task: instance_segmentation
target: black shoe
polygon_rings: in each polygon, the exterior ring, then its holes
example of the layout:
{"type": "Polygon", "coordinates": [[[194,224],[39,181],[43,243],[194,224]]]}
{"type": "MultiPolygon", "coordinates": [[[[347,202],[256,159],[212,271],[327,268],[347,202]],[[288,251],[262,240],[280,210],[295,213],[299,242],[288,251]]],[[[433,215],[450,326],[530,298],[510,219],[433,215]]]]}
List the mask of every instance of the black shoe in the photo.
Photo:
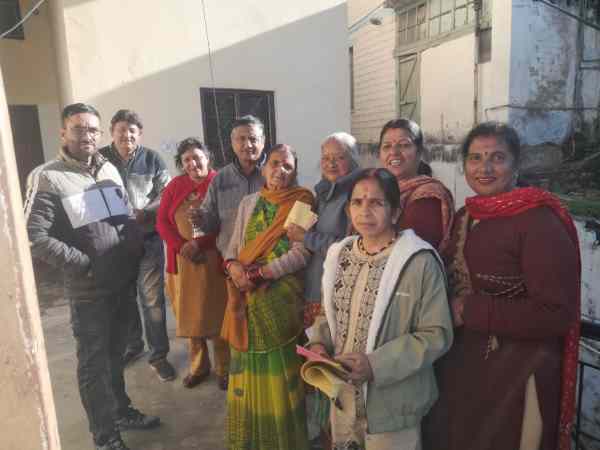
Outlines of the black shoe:
{"type": "Polygon", "coordinates": [[[138,350],[134,349],[127,349],[123,355],[122,360],[123,358],[123,366],[125,367],[129,365],[143,356],[144,356],[145,352],[143,348],[138,350]]]}
{"type": "Polygon", "coordinates": [[[165,382],[173,380],[176,378],[176,371],[166,358],[164,358],[159,360],[151,362],[150,365],[156,373],[158,377],[161,382],[165,382]]]}
{"type": "Polygon", "coordinates": [[[115,423],[119,430],[122,431],[136,429],[141,430],[154,428],[160,426],[160,418],[156,416],[149,416],[142,413],[138,410],[130,406],[127,411],[126,414],[118,418],[115,423]]]}
{"type": "Polygon", "coordinates": [[[120,436],[117,436],[110,439],[103,445],[96,445],[95,448],[97,450],[130,450],[125,444],[122,440],[120,436]]]}

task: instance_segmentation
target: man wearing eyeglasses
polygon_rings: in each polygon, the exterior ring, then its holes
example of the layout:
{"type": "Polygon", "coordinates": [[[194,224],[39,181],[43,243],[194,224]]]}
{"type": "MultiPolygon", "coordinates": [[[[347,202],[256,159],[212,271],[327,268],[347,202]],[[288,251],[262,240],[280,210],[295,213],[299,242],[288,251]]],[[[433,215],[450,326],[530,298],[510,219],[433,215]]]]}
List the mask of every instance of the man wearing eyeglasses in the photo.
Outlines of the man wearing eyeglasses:
{"type": "MultiPolygon", "coordinates": [[[[134,111],[123,109],[116,112],[111,121],[110,129],[112,140],[111,144],[99,150],[119,171],[133,207],[137,223],[142,227],[144,234],[144,255],[140,263],[137,281],[137,301],[141,306],[147,343],[150,350],[148,362],[161,381],[170,381],[176,378],[176,372],[167,359],[169,348],[169,341],[167,333],[164,288],[164,252],[161,239],[155,229],[155,220],[162,192],[170,180],[170,176],[164,162],[158,153],[141,145],[143,125],[139,115],[134,111]]],[[[132,315],[128,341],[123,357],[125,366],[143,355],[144,346],[142,326],[139,313],[132,315]]],[[[137,302],[132,307],[137,313],[137,302]]]]}
{"type": "Polygon", "coordinates": [[[99,112],[90,105],[78,103],[67,106],[62,112],[61,147],[57,158],[35,169],[29,176],[25,207],[25,212],[32,256],[63,270],[65,293],[70,302],[72,327],[77,347],[77,375],[81,399],[88,419],[96,450],[129,450],[121,439],[120,431],[128,429],[147,429],[159,426],[159,417],[148,416],[133,408],[125,390],[122,355],[126,339],[131,309],[131,297],[135,295],[135,282],[143,244],[140,231],[133,217],[127,194],[117,169],[98,153],[97,144],[101,136],[99,112]]]}

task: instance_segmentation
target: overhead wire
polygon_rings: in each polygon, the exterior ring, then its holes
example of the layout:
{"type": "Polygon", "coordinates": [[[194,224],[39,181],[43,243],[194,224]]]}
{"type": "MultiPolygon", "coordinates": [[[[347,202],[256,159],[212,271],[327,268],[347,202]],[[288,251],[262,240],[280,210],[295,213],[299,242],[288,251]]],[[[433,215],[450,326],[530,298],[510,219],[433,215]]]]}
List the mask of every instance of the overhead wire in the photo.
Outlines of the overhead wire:
{"type": "Polygon", "coordinates": [[[26,22],[37,10],[46,0],[40,0],[28,13],[24,15],[20,21],[19,21],[13,26],[0,34],[0,39],[4,38],[7,36],[26,22]]]}
{"type": "Polygon", "coordinates": [[[209,68],[210,72],[212,93],[215,112],[217,124],[217,133],[220,147],[220,151],[223,159],[223,164],[227,163],[224,147],[221,129],[221,125],[216,93],[215,82],[214,70],[212,58],[212,54],[209,36],[208,28],[208,24],[205,4],[205,0],[201,0],[204,20],[205,30],[205,34],[207,42],[209,68]]]}

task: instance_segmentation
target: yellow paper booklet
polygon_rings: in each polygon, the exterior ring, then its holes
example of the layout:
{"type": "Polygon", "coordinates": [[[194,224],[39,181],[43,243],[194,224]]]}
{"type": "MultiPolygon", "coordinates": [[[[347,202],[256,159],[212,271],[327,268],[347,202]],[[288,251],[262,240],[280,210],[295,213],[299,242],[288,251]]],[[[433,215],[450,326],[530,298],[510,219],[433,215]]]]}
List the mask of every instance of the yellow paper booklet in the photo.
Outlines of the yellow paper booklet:
{"type": "Polygon", "coordinates": [[[316,214],[312,212],[309,204],[300,201],[296,201],[291,210],[284,224],[284,228],[287,229],[288,225],[292,223],[299,226],[305,230],[309,230],[316,222],[318,218],[316,214]]]}
{"type": "Polygon", "coordinates": [[[297,346],[297,353],[308,360],[301,366],[300,375],[306,383],[318,389],[335,402],[342,387],[347,383],[349,372],[338,362],[329,358],[325,358],[300,346],[297,346]]]}

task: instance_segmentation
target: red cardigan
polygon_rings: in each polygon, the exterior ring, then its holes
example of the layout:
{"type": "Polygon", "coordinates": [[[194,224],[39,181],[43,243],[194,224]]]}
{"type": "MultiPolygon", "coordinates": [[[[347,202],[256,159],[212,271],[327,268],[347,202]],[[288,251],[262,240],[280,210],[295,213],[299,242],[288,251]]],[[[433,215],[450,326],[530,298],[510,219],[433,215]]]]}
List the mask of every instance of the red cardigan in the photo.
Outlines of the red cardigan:
{"type": "MultiPolygon", "coordinates": [[[[211,170],[203,182],[198,184],[194,183],[189,176],[185,174],[175,177],[167,186],[163,192],[158,210],[156,227],[162,239],[166,242],[167,248],[167,264],[166,269],[167,273],[177,273],[176,255],[178,254],[181,248],[187,241],[179,233],[175,221],[175,214],[178,208],[181,204],[191,193],[195,191],[200,199],[203,199],[208,189],[209,184],[216,175],[216,171],[211,170]]],[[[204,250],[216,248],[216,234],[209,234],[194,240],[200,244],[200,248],[204,250]]]]}

